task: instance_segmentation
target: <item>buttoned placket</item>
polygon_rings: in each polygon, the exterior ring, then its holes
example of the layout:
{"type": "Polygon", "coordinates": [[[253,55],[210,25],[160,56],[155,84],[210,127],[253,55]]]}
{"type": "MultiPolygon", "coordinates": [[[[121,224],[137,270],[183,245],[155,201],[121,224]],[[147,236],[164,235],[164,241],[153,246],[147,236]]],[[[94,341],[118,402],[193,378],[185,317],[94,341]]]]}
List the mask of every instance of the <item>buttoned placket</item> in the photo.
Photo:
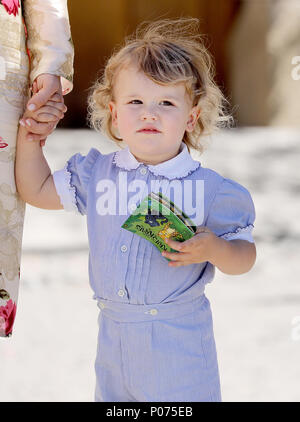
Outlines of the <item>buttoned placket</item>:
{"type": "MultiPolygon", "coordinates": [[[[137,178],[146,182],[146,179],[147,181],[149,171],[145,165],[140,165],[136,170],[137,176],[138,176],[137,178]]],[[[133,203],[129,204],[129,210],[131,213],[134,212],[139,204],[137,204],[133,203]]],[[[141,200],[145,199],[144,198],[148,193],[148,187],[145,192],[144,191],[141,200]]]]}
{"type": "Polygon", "coordinates": [[[143,166],[141,167],[140,167],[139,171],[142,176],[143,174],[143,176],[147,174],[147,169],[143,166]]]}
{"type": "MultiPolygon", "coordinates": [[[[135,296],[135,288],[134,284],[126,287],[126,280],[127,270],[129,263],[129,253],[134,243],[136,246],[136,242],[131,243],[134,234],[125,230],[122,230],[119,237],[118,242],[117,261],[116,265],[121,269],[120,276],[115,286],[115,294],[125,302],[126,297],[130,302],[130,299],[137,300],[135,296]],[[127,291],[132,289],[134,290],[130,293],[127,291]],[[132,299],[130,296],[133,294],[132,299]]],[[[149,175],[149,171],[145,165],[140,165],[136,170],[136,179],[144,180],[146,189],[143,193],[143,198],[148,194],[147,179],[149,175]]],[[[134,212],[139,204],[139,202],[135,203],[131,203],[128,208],[130,214],[134,212]]],[[[138,247],[134,246],[137,248],[136,253],[132,253],[135,257],[138,253],[138,247]]],[[[124,222],[126,218],[124,215],[124,222]]]]}
{"type": "MultiPolygon", "coordinates": [[[[128,239],[129,236],[133,236],[134,235],[125,231],[121,233],[119,240],[118,250],[117,257],[117,261],[119,261],[119,266],[122,270],[120,276],[118,280],[117,285],[116,295],[123,299],[125,298],[129,299],[128,296],[128,291],[125,285],[126,283],[126,276],[129,257],[128,258],[129,250],[128,240],[127,243],[124,239],[125,235],[128,239]]],[[[148,171],[145,166],[140,166],[137,170],[142,179],[147,178],[148,171]]],[[[132,203],[129,207],[129,212],[131,213],[135,211],[138,205],[139,204],[132,203]]]]}
{"type": "MultiPolygon", "coordinates": [[[[120,287],[118,291],[117,292],[118,296],[122,298],[127,295],[125,288],[120,287]]],[[[126,244],[122,244],[120,248],[121,251],[124,255],[128,250],[128,246],[127,248],[126,244]]],[[[125,287],[125,279],[122,284],[124,284],[125,287]]]]}
{"type": "MultiPolygon", "coordinates": [[[[122,302],[126,302],[129,298],[128,295],[128,291],[126,287],[126,276],[128,264],[129,256],[128,257],[130,245],[133,234],[125,230],[121,230],[120,235],[118,239],[118,244],[116,252],[116,261],[117,259],[116,265],[120,270],[117,279],[114,284],[115,288],[115,298],[119,297],[122,302]]],[[[124,220],[126,217],[124,215],[124,220]]]]}

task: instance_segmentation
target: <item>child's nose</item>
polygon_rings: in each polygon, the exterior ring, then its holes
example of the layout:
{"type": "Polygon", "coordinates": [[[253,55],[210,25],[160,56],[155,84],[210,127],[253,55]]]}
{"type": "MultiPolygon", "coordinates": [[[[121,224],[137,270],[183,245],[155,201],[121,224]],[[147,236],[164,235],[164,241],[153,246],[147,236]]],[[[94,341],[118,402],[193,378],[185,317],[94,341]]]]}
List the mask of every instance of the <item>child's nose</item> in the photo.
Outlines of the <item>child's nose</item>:
{"type": "Polygon", "coordinates": [[[144,109],[141,114],[141,120],[146,121],[144,120],[149,120],[153,121],[157,120],[157,115],[155,111],[151,108],[147,108],[149,109],[144,109]]]}
{"type": "Polygon", "coordinates": [[[145,121],[148,120],[156,121],[157,119],[157,117],[153,115],[143,115],[141,120],[145,121]]]}

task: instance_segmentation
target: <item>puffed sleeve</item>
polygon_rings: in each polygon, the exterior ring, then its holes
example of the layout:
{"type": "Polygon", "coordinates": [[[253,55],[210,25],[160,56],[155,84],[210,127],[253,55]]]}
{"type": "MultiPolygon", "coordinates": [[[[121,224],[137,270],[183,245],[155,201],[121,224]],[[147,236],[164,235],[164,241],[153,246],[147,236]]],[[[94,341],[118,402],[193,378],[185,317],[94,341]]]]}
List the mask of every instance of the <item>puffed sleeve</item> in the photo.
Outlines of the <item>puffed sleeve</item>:
{"type": "Polygon", "coordinates": [[[67,5],[67,0],[23,0],[23,10],[27,31],[27,45],[30,55],[31,64],[30,81],[32,83],[39,74],[46,73],[61,76],[63,92],[65,94],[71,91],[73,86],[73,66],[74,52],[70,29],[67,5]]]}
{"type": "Polygon", "coordinates": [[[238,183],[230,179],[224,178],[216,194],[209,211],[206,226],[218,236],[227,240],[239,239],[243,239],[253,243],[252,231],[254,227],[255,213],[254,203],[248,190],[238,183]]]}
{"type": "Polygon", "coordinates": [[[72,156],[67,162],[63,169],[53,172],[53,178],[57,194],[59,195],[62,206],[67,211],[73,211],[85,215],[86,211],[88,187],[93,168],[100,154],[100,152],[93,147],[85,157],[78,153],[72,156]]]}

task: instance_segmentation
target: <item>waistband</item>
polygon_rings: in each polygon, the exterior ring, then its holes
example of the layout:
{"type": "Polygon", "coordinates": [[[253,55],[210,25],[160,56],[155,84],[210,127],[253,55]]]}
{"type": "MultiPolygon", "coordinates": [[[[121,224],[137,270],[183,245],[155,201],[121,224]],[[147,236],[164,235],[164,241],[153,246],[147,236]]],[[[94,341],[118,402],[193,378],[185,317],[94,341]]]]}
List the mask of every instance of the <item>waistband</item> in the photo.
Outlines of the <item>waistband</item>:
{"type": "Polygon", "coordinates": [[[109,301],[105,299],[97,298],[98,303],[97,304],[103,314],[104,315],[118,322],[143,322],[168,319],[179,317],[194,312],[199,309],[204,302],[206,298],[205,294],[202,295],[190,301],[181,303],[175,302],[145,305],[141,304],[133,304],[109,301]]]}

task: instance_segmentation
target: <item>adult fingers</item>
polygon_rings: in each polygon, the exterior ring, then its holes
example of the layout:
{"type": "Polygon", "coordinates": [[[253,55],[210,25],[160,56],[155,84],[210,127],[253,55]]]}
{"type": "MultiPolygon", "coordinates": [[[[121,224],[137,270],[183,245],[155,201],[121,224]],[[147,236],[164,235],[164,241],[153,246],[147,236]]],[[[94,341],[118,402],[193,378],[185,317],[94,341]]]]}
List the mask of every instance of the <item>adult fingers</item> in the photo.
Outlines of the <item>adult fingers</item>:
{"type": "Polygon", "coordinates": [[[58,116],[53,114],[47,113],[41,113],[36,117],[36,121],[40,123],[54,122],[58,123],[58,121],[64,117],[64,114],[60,112],[58,116]]]}
{"type": "Polygon", "coordinates": [[[46,74],[40,74],[36,79],[37,86],[38,92],[32,96],[27,105],[27,109],[31,111],[35,111],[46,103],[53,95],[57,93],[62,95],[61,82],[59,76],[45,73],[46,74]]]}
{"type": "MultiPolygon", "coordinates": [[[[37,112],[32,116],[32,118],[38,121],[44,121],[46,122],[48,120],[41,120],[42,117],[41,116],[45,115],[45,114],[54,116],[58,119],[60,119],[64,117],[64,113],[60,110],[55,107],[48,106],[44,106],[37,112]]],[[[52,118],[51,121],[53,120],[52,118]]]]}
{"type": "Polygon", "coordinates": [[[47,87],[44,87],[38,92],[32,96],[27,105],[28,110],[33,111],[34,111],[45,105],[52,95],[54,93],[50,91],[49,90],[47,87]]]}
{"type": "Polygon", "coordinates": [[[50,100],[54,102],[64,103],[62,102],[64,102],[62,94],[57,92],[53,92],[53,88],[50,86],[45,86],[32,96],[32,97],[28,102],[27,106],[28,110],[32,111],[36,111],[37,110],[44,105],[50,100]]]}
{"type": "Polygon", "coordinates": [[[41,123],[39,123],[32,119],[26,119],[25,122],[27,130],[34,134],[37,134],[45,136],[44,137],[51,133],[55,127],[56,126],[55,122],[41,123]]]}
{"type": "Polygon", "coordinates": [[[68,109],[67,108],[64,104],[65,103],[50,101],[50,100],[45,104],[46,105],[35,112],[38,113],[43,112],[43,108],[46,107],[52,107],[61,111],[64,112],[68,109]]]}
{"type": "Polygon", "coordinates": [[[64,99],[62,94],[58,93],[56,93],[50,97],[49,100],[51,101],[64,103],[64,99]]]}
{"type": "Polygon", "coordinates": [[[35,94],[38,92],[38,88],[37,83],[38,82],[34,81],[32,87],[32,93],[35,94]]]}

